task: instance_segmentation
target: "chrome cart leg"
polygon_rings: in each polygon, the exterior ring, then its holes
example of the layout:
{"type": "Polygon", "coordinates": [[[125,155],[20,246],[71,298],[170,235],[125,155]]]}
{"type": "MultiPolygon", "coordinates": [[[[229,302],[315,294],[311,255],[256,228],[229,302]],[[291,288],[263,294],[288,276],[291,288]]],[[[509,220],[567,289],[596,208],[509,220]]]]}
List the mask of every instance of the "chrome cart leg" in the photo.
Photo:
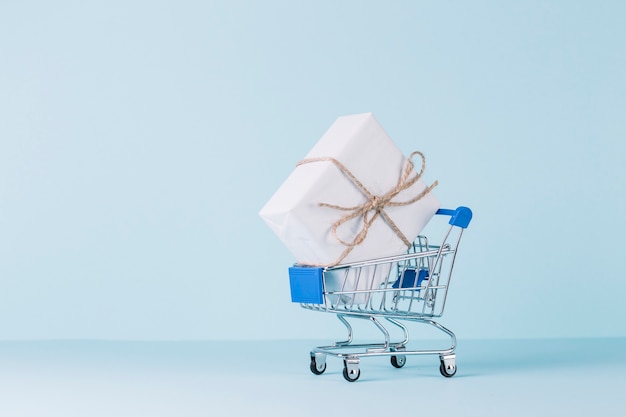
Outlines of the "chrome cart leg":
{"type": "Polygon", "coordinates": [[[315,352],[311,352],[310,358],[311,356],[310,368],[311,372],[317,375],[320,375],[325,372],[326,368],[326,355],[322,353],[315,352]]]}
{"type": "Polygon", "coordinates": [[[359,358],[349,357],[344,360],[344,364],[343,375],[346,380],[350,382],[356,381],[360,377],[359,358]]]}
{"type": "Polygon", "coordinates": [[[375,352],[385,352],[389,347],[390,341],[389,343],[390,339],[389,333],[379,320],[372,316],[370,316],[369,319],[383,334],[385,338],[384,346],[380,347],[366,349],[368,353],[375,352]]]}
{"type": "Polygon", "coordinates": [[[399,343],[395,343],[396,347],[403,347],[407,345],[409,341],[409,333],[407,327],[398,321],[394,319],[390,318],[386,318],[386,320],[403,330],[404,337],[403,341],[399,343]]]}
{"type": "Polygon", "coordinates": [[[430,324],[450,336],[451,340],[451,346],[448,350],[444,351],[440,354],[440,373],[445,377],[451,377],[455,375],[457,370],[456,363],[456,355],[453,353],[456,348],[456,337],[454,333],[440,324],[431,320],[426,321],[426,323],[430,324]]]}
{"type": "Polygon", "coordinates": [[[455,375],[457,369],[455,363],[456,355],[452,354],[448,355],[440,355],[440,371],[443,376],[447,377],[451,377],[455,375]]]}
{"type": "Polygon", "coordinates": [[[456,337],[454,333],[450,330],[438,323],[434,321],[430,320],[425,320],[424,322],[429,324],[435,327],[443,332],[449,336],[451,340],[451,346],[444,354],[448,354],[452,355],[454,351],[456,348],[456,337]]]}
{"type": "Polygon", "coordinates": [[[449,349],[425,351],[419,352],[423,354],[438,354],[440,359],[440,373],[446,377],[451,377],[455,375],[457,370],[456,363],[456,358],[455,351],[457,343],[455,334],[450,330],[435,321],[427,319],[409,319],[407,320],[427,324],[432,326],[449,336],[451,344],[449,349]]]}
{"type": "MultiPolygon", "coordinates": [[[[391,318],[386,318],[386,320],[403,330],[404,337],[403,341],[399,343],[394,343],[390,350],[393,352],[401,352],[406,350],[406,346],[409,341],[409,333],[407,327],[398,321],[391,318]]],[[[392,355],[390,358],[391,364],[396,368],[402,368],[406,363],[406,355],[400,355],[392,355]]]]}
{"type": "Polygon", "coordinates": [[[449,355],[453,355],[456,348],[457,343],[455,334],[450,330],[438,323],[432,320],[426,319],[405,319],[407,320],[415,322],[427,324],[432,326],[446,334],[450,337],[451,346],[447,349],[439,351],[440,355],[443,356],[449,355]]]}
{"type": "Polygon", "coordinates": [[[336,342],[332,345],[337,347],[350,345],[351,342],[352,344],[353,336],[353,332],[352,327],[343,315],[337,314],[337,318],[342,322],[347,329],[348,331],[348,336],[347,340],[343,341],[336,342]]]}

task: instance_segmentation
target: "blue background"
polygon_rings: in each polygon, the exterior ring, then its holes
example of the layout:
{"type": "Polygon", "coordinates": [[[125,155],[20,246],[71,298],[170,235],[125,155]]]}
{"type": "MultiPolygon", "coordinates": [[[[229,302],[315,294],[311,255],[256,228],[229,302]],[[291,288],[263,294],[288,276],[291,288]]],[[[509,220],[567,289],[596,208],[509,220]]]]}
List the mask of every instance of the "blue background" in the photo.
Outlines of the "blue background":
{"type": "Polygon", "coordinates": [[[623,261],[625,255],[626,109],[626,3],[581,1],[340,1],[65,1],[3,1],[0,10],[0,339],[17,339],[293,339],[326,336],[336,325],[331,317],[307,312],[290,303],[287,270],[294,260],[256,213],[338,115],[371,111],[406,155],[417,148],[427,155],[427,181],[439,180],[436,194],[445,206],[469,205],[476,215],[462,244],[444,321],[462,339],[626,336],[623,261]]]}

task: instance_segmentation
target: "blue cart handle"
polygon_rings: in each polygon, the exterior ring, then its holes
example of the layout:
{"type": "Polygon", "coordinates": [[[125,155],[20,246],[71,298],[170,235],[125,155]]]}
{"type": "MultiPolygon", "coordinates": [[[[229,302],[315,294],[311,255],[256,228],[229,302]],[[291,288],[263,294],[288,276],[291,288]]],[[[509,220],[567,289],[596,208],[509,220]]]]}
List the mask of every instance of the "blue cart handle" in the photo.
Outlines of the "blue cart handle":
{"type": "Polygon", "coordinates": [[[470,208],[462,206],[460,206],[456,209],[439,209],[435,214],[442,215],[447,215],[451,217],[449,224],[463,228],[467,228],[472,218],[472,212],[470,208]]]}

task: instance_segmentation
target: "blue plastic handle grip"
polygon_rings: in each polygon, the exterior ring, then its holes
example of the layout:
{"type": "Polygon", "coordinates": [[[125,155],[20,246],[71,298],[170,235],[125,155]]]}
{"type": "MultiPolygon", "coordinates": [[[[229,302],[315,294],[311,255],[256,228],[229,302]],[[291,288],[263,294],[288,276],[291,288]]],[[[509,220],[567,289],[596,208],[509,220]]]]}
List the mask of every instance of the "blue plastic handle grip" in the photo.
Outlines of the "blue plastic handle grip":
{"type": "Polygon", "coordinates": [[[447,215],[451,217],[449,224],[463,228],[467,228],[472,218],[472,212],[470,208],[462,206],[460,206],[456,209],[439,209],[435,214],[442,215],[447,215]]]}

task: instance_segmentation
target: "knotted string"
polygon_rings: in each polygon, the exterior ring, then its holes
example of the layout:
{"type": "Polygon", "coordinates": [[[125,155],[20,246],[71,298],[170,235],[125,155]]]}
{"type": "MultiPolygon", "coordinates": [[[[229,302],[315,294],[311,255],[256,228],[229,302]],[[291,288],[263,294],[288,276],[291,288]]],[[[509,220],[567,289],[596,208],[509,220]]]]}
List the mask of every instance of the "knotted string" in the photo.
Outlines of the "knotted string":
{"type": "Polygon", "coordinates": [[[330,157],[307,158],[298,162],[296,166],[317,162],[331,162],[366,196],[367,201],[359,206],[347,207],[325,203],[318,203],[321,206],[349,212],[334,223],[331,229],[334,238],[346,248],[336,261],[330,264],[316,265],[311,266],[326,267],[335,266],[345,259],[352,250],[363,242],[367,236],[370,227],[379,216],[384,220],[408,248],[412,244],[397,226],[385,211],[385,207],[393,207],[410,205],[418,201],[438,185],[437,181],[417,195],[409,200],[400,202],[392,201],[398,194],[414,185],[422,176],[425,169],[425,157],[421,152],[415,151],[408,158],[396,185],[390,191],[378,197],[372,193],[340,162],[334,158],[330,157]],[[337,231],[340,226],[356,218],[362,218],[362,227],[353,240],[349,243],[339,237],[337,231]],[[412,160],[418,154],[422,160],[420,172],[410,176],[415,172],[412,160]]]}

